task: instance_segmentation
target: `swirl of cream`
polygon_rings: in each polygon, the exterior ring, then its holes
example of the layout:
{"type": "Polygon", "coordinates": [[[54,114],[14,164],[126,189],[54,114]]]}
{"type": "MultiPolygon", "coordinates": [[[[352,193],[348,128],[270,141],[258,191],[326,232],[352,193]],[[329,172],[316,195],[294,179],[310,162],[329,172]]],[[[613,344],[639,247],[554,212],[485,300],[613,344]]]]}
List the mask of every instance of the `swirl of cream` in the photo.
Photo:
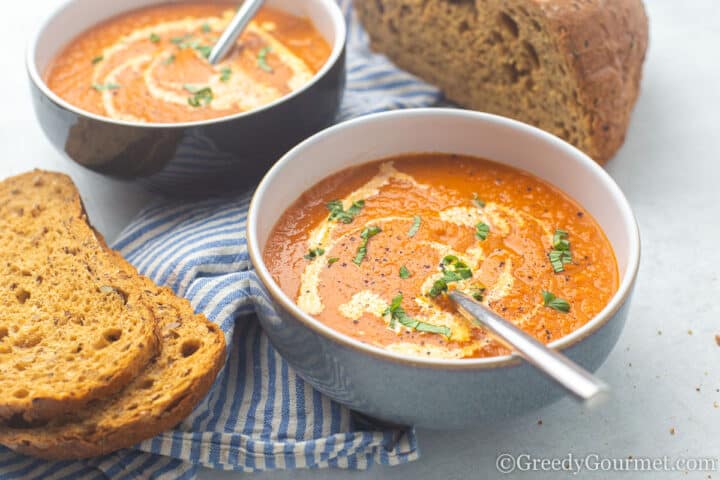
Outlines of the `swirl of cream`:
{"type": "MultiPolygon", "coordinates": [[[[196,77],[191,83],[175,78],[169,79],[158,74],[158,70],[167,64],[179,47],[179,41],[148,52],[148,39],[155,36],[186,35],[188,44],[192,42],[191,36],[197,34],[199,39],[204,34],[198,33],[207,25],[215,32],[222,31],[232,17],[232,11],[228,10],[221,17],[189,18],[165,22],[135,30],[103,50],[102,55],[104,61],[94,67],[92,82],[97,85],[123,85],[119,80],[129,69],[134,76],[142,77],[144,87],[153,98],[184,107],[191,111],[194,107],[188,103],[189,93],[188,88],[200,89],[208,87],[212,90],[212,101],[203,107],[218,111],[227,110],[248,111],[269,103],[284,95],[277,87],[263,83],[246,72],[238,58],[231,58],[214,66],[207,65],[208,76],[199,81],[196,77]],[[232,73],[229,77],[222,74],[229,69],[232,73]]],[[[268,22],[261,25],[251,22],[244,35],[256,35],[270,48],[273,56],[290,70],[291,74],[287,80],[287,89],[291,91],[301,87],[311,80],[314,74],[305,62],[272,35],[275,25],[268,22]]],[[[102,94],[102,101],[106,114],[112,118],[133,121],[144,121],[127,111],[122,102],[118,102],[111,88],[104,88],[102,94]]],[[[191,49],[200,60],[206,60],[197,49],[191,49]]],[[[243,36],[238,42],[242,46],[243,36]]]]}

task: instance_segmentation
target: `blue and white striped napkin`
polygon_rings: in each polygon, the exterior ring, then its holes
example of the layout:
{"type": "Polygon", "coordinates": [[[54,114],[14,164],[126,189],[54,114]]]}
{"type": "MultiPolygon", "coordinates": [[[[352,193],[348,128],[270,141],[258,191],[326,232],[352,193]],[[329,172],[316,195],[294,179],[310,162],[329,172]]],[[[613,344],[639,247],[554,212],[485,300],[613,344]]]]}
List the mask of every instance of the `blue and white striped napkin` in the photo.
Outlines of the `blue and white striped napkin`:
{"type": "MultiPolygon", "coordinates": [[[[194,478],[199,467],[247,472],[275,469],[335,467],[349,469],[366,469],[373,463],[395,465],[414,460],[419,456],[413,429],[384,428],[369,423],[343,406],[320,394],[303,381],[273,349],[254,316],[256,308],[266,308],[268,300],[256,282],[247,253],[245,237],[246,216],[250,195],[245,194],[233,199],[213,199],[194,203],[163,202],[144,209],[113,245],[142,273],[189,299],[195,308],[223,328],[228,344],[228,360],[210,393],[188,418],[174,429],[128,449],[100,458],[77,462],[49,462],[18,455],[0,446],[0,479],[73,479],[82,478],[139,479],[194,478]]],[[[395,68],[383,57],[369,52],[366,36],[350,7],[350,0],[339,0],[348,21],[348,85],[339,120],[383,110],[434,105],[442,98],[438,90],[395,68]]],[[[187,145],[192,152],[203,146],[199,145],[187,145]]]]}

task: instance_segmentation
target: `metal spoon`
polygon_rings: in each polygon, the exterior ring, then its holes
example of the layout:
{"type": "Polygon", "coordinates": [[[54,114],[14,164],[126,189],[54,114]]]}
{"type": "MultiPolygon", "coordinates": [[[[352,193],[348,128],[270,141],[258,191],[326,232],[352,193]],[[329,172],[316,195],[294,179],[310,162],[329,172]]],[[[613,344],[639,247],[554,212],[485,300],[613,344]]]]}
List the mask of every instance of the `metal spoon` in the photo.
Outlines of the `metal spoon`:
{"type": "Polygon", "coordinates": [[[523,358],[542,372],[553,379],[578,398],[587,402],[591,400],[596,404],[610,390],[606,384],[559,352],[552,350],[469,296],[456,290],[449,293],[449,297],[455,302],[460,313],[471,321],[488,329],[515,350],[523,358]]]}
{"type": "Polygon", "coordinates": [[[209,63],[214,65],[223,59],[235,43],[237,39],[255,15],[265,0],[245,0],[242,4],[228,26],[223,32],[219,39],[212,49],[208,59],[209,63]]]}

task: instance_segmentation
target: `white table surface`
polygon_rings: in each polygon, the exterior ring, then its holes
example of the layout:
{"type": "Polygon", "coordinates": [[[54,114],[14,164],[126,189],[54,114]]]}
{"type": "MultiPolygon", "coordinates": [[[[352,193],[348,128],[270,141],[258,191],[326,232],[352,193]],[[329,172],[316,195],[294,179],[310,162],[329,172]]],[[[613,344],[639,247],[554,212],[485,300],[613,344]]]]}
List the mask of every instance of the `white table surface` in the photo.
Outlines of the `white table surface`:
{"type": "MultiPolygon", "coordinates": [[[[253,479],[286,478],[416,478],[420,479],[559,478],[555,472],[502,475],[496,472],[495,460],[499,453],[529,453],[538,458],[564,458],[569,452],[580,457],[590,452],[606,458],[646,457],[720,457],[720,407],[720,361],[720,348],[713,337],[720,332],[720,129],[717,119],[720,103],[720,9],[716,0],[646,0],[651,20],[651,39],[642,90],[625,146],[607,168],[629,198],[640,223],[643,245],[643,259],[632,308],[624,333],[599,375],[614,387],[612,399],[600,411],[584,412],[568,398],[528,416],[463,432],[419,432],[422,459],[407,465],[393,468],[376,467],[367,472],[317,471],[272,472],[249,475],[253,479]]],[[[111,240],[152,196],[134,187],[86,172],[68,161],[47,142],[35,119],[24,69],[23,41],[56,0],[16,1],[5,11],[0,43],[6,46],[0,60],[3,113],[0,117],[0,173],[3,177],[37,167],[68,172],[79,185],[92,222],[111,240]]],[[[202,479],[238,478],[241,474],[203,471],[202,479]]],[[[664,478],[708,478],[709,473],[666,474],[664,478]]],[[[624,478],[656,478],[656,473],[628,473],[624,478]]],[[[607,478],[609,474],[584,472],[581,478],[607,478]]],[[[711,477],[720,478],[720,470],[711,477]]]]}

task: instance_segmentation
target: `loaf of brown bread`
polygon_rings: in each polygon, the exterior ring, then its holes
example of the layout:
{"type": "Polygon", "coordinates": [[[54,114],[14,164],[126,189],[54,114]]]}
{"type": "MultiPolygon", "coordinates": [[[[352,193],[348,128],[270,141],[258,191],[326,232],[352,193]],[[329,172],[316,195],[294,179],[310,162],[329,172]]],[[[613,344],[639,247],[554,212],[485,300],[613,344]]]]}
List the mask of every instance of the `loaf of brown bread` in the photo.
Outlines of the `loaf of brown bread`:
{"type": "Polygon", "coordinates": [[[156,323],[140,283],[117,269],[115,257],[106,252],[87,223],[79,195],[69,177],[36,171],[0,181],[0,276],[0,420],[34,423],[83,408],[93,400],[114,394],[130,383],[157,353],[156,323]]]}
{"type": "MultiPolygon", "coordinates": [[[[155,330],[159,339],[159,353],[122,391],[95,399],[83,408],[42,421],[28,421],[17,416],[0,423],[0,443],[19,452],[50,459],[76,459],[105,454],[154,436],[174,426],[187,416],[209,390],[225,359],[225,342],[223,332],[203,316],[196,314],[188,301],[175,296],[171,290],[157,286],[150,280],[142,276],[116,252],[108,248],[102,237],[85,224],[92,234],[85,243],[94,245],[90,256],[94,262],[105,258],[110,265],[107,274],[124,279],[142,294],[143,301],[153,314],[155,330]]],[[[44,172],[33,172],[50,185],[54,181],[69,182],[65,176],[44,172]]]]}
{"type": "Polygon", "coordinates": [[[399,66],[440,87],[448,98],[464,107],[503,115],[535,125],[570,142],[602,164],[612,157],[624,141],[632,109],[637,98],[648,38],[648,22],[641,0],[354,0],[356,10],[370,37],[372,48],[385,54],[399,66]]]}

